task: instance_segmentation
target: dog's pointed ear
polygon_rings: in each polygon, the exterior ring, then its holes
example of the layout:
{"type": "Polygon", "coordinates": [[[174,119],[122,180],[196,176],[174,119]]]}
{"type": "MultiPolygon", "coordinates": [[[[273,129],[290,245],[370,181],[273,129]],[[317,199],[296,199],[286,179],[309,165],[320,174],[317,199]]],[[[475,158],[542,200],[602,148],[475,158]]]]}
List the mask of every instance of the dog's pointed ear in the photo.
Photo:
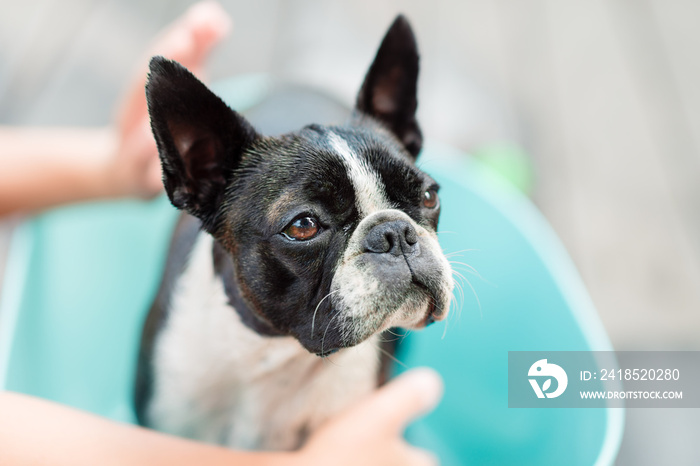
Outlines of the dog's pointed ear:
{"type": "Polygon", "coordinates": [[[165,189],[173,205],[201,219],[206,230],[211,231],[216,227],[218,211],[226,189],[244,151],[258,136],[250,124],[241,116],[232,110],[191,73],[178,63],[161,57],[153,57],[150,63],[150,71],[146,87],[146,94],[152,130],[156,141],[162,166],[165,189]]]}
{"type": "Polygon", "coordinates": [[[419,58],[415,38],[410,25],[404,15],[399,15],[388,30],[370,67],[357,98],[356,109],[363,113],[371,116],[386,126],[399,140],[410,154],[415,158],[422,149],[422,134],[415,117],[417,105],[417,84],[419,68],[419,58]]]}

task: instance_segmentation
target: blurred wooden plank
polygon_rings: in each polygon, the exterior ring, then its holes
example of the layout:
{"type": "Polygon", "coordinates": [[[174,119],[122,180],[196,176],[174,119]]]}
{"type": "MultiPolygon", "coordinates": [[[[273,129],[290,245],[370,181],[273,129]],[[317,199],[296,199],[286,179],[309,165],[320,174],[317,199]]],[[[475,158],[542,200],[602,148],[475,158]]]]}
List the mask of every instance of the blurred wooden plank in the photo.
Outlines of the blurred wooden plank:
{"type": "MultiPolygon", "coordinates": [[[[578,2],[547,0],[548,28],[557,78],[554,90],[559,104],[568,163],[571,168],[573,238],[563,238],[568,244],[575,244],[574,255],[609,331],[621,347],[636,347],[636,342],[645,341],[647,347],[673,342],[692,342],[696,337],[700,318],[696,311],[700,303],[697,284],[700,278],[692,253],[683,239],[685,226],[678,215],[678,205],[664,173],[663,159],[658,157],[658,148],[671,141],[659,141],[650,116],[652,111],[639,87],[639,76],[632,68],[633,59],[620,41],[620,29],[630,26],[615,21],[605,1],[578,2]],[[629,332],[632,321],[635,331],[629,332]]],[[[626,14],[635,13],[632,1],[626,14]]],[[[658,117],[672,119],[673,115],[667,113],[658,117]]],[[[645,50],[647,57],[655,50],[645,50]]]]}
{"type": "MultiPolygon", "coordinates": [[[[76,32],[95,6],[90,0],[70,0],[66,2],[53,1],[42,4],[40,9],[33,11],[35,24],[28,30],[29,36],[25,37],[13,60],[12,69],[7,71],[5,89],[0,98],[0,121],[8,121],[11,114],[15,121],[30,110],[24,103],[32,98],[52,80],[56,69],[62,62],[66,53],[76,39],[76,32]]],[[[7,8],[8,14],[23,15],[28,13],[22,9],[7,8]]],[[[19,23],[32,19],[18,16],[12,19],[19,23]]]]}
{"type": "Polygon", "coordinates": [[[507,26],[497,2],[489,0],[471,0],[462,2],[451,2],[445,1],[438,3],[437,44],[431,78],[430,97],[431,113],[428,119],[434,128],[435,137],[468,151],[492,142],[518,140],[522,138],[520,123],[513,106],[510,73],[510,53],[508,41],[507,26]]]}
{"type": "Polygon", "coordinates": [[[48,5],[54,0],[38,0],[34,2],[14,2],[10,0],[0,0],[0,11],[4,11],[0,18],[0,106],[2,102],[2,96],[9,90],[12,71],[24,57],[24,51],[28,49],[31,42],[45,21],[48,10],[48,5]]]}
{"type": "Polygon", "coordinates": [[[212,79],[221,78],[243,73],[256,72],[268,72],[274,70],[274,58],[277,42],[281,36],[280,25],[284,20],[280,13],[280,0],[239,1],[235,0],[222,0],[221,4],[233,20],[233,28],[231,36],[223,41],[215,50],[209,63],[210,75],[212,79]]]}
{"type": "Polygon", "coordinates": [[[694,134],[700,130],[693,119],[700,118],[700,95],[694,82],[691,86],[688,78],[700,78],[700,57],[690,57],[688,51],[700,52],[700,33],[693,42],[687,29],[688,21],[681,19],[682,14],[700,13],[700,7],[677,8],[683,2],[668,2],[653,9],[649,3],[625,0],[618,0],[609,4],[620,27],[620,35],[630,61],[631,72],[636,77],[637,91],[646,107],[645,116],[656,143],[654,148],[658,162],[667,178],[686,232],[685,241],[695,253],[695,261],[700,264],[700,174],[700,145],[694,134]],[[671,47],[670,41],[676,42],[671,47]]]}
{"type": "Polygon", "coordinates": [[[643,117],[655,144],[649,148],[654,154],[659,173],[663,177],[672,200],[667,207],[668,214],[680,228],[667,228],[663,241],[673,245],[684,257],[677,264],[669,263],[662,270],[654,270],[657,282],[653,290],[664,289],[668,299],[662,312],[664,325],[676,325],[676,331],[684,335],[675,338],[677,344],[683,340],[690,347],[700,329],[700,319],[698,315],[697,283],[700,276],[700,150],[695,137],[691,111],[698,112],[700,100],[692,100],[697,93],[684,79],[679,79],[673,71],[696,72],[698,57],[689,57],[684,50],[683,44],[699,52],[700,38],[697,28],[691,31],[689,20],[681,16],[700,12],[698,6],[683,1],[666,2],[662,5],[648,2],[634,2],[627,0],[618,0],[609,4],[620,30],[620,36],[626,50],[631,73],[636,79],[636,90],[644,107],[643,117]],[[683,293],[677,297],[672,295],[680,286],[683,293]],[[676,38],[672,45],[669,36],[676,38]]]}
{"type": "Polygon", "coordinates": [[[109,123],[113,118],[117,101],[131,81],[139,63],[144,64],[147,48],[155,36],[175,15],[168,13],[165,0],[160,0],[141,3],[133,1],[104,0],[98,3],[76,28],[70,46],[65,48],[59,62],[51,71],[51,77],[35,95],[29,106],[30,112],[22,122],[32,124],[53,124],[96,125],[109,123]]]}
{"type": "Polygon", "coordinates": [[[660,37],[660,45],[664,51],[669,74],[675,85],[676,91],[675,102],[681,107],[679,113],[684,116],[687,121],[685,126],[692,136],[694,149],[694,157],[700,160],[700,85],[700,33],[698,29],[698,20],[700,16],[700,2],[693,0],[676,0],[671,2],[658,0],[647,0],[650,10],[650,17],[657,26],[660,37]]]}
{"type": "Polygon", "coordinates": [[[628,38],[627,44],[636,51],[636,72],[640,77],[642,92],[650,98],[649,116],[658,135],[663,144],[658,147],[658,154],[678,203],[680,216],[686,227],[686,234],[683,239],[693,251],[696,264],[700,269],[700,85],[700,33],[697,27],[697,20],[700,16],[700,3],[681,0],[663,3],[656,0],[647,0],[639,11],[635,24],[647,24],[652,33],[646,34],[638,28],[634,30],[635,34],[628,38]],[[663,58],[657,61],[646,59],[645,48],[656,48],[660,52],[652,56],[663,58]]]}
{"type": "Polygon", "coordinates": [[[571,154],[567,150],[560,97],[555,90],[559,82],[551,44],[546,5],[545,1],[515,2],[500,0],[498,4],[508,51],[508,60],[506,70],[511,99],[523,126],[520,141],[533,157],[536,172],[535,201],[562,237],[570,250],[575,251],[578,247],[573,231],[572,180],[574,174],[568,160],[571,154]]]}

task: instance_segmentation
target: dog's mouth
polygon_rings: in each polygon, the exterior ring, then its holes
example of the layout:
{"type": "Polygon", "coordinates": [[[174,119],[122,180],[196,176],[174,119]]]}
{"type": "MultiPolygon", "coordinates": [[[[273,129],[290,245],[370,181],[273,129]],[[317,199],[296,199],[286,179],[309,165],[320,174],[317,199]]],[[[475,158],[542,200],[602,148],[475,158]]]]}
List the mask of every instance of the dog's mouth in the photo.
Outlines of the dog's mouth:
{"type": "Polygon", "coordinates": [[[432,324],[437,321],[436,320],[435,314],[436,306],[434,300],[431,299],[428,304],[428,309],[422,323],[422,327],[426,327],[432,324]]]}
{"type": "Polygon", "coordinates": [[[317,356],[322,357],[322,358],[327,357],[338,352],[341,348],[333,348],[335,349],[330,349],[325,351],[316,353],[317,356]]]}
{"type": "Polygon", "coordinates": [[[413,284],[424,294],[428,301],[426,313],[417,326],[419,328],[424,328],[444,318],[445,313],[443,309],[437,307],[439,301],[436,293],[427,286],[419,281],[414,279],[413,284]]]}
{"type": "Polygon", "coordinates": [[[338,346],[331,346],[324,348],[314,353],[320,357],[327,357],[345,348],[354,346],[367,339],[372,335],[378,334],[392,327],[401,327],[417,329],[424,328],[438,321],[443,320],[446,314],[436,291],[415,279],[412,284],[414,301],[417,305],[414,312],[421,312],[417,309],[426,309],[424,311],[412,318],[410,323],[406,322],[396,325],[392,318],[394,318],[402,311],[400,306],[385,316],[382,322],[371,333],[364,336],[357,341],[351,342],[342,341],[338,346]],[[422,304],[417,304],[418,298],[422,304]]]}

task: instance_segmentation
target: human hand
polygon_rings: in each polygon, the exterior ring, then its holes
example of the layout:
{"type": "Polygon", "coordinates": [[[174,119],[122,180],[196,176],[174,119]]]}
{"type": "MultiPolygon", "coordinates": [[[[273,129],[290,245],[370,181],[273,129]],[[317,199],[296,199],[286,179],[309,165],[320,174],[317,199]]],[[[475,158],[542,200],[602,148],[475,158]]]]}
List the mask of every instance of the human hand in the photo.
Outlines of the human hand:
{"type": "Polygon", "coordinates": [[[410,420],[433,409],[437,404],[442,394],[442,382],[438,374],[432,369],[422,368],[412,370],[396,378],[359,403],[330,420],[319,429],[299,452],[302,464],[333,464],[337,466],[351,465],[414,466],[438,465],[438,459],[431,453],[409,445],[402,437],[403,430],[410,420]]]}
{"type": "Polygon", "coordinates": [[[231,26],[230,18],[220,5],[213,1],[204,1],[194,5],[159,35],[151,46],[119,108],[115,128],[111,133],[112,145],[114,154],[107,165],[105,172],[106,180],[115,196],[133,196],[149,198],[157,194],[163,189],[161,170],[156,147],[150,128],[144,89],[148,62],[151,56],[160,55],[178,61],[201,79],[203,65],[213,47],[227,35],[231,26]]]}

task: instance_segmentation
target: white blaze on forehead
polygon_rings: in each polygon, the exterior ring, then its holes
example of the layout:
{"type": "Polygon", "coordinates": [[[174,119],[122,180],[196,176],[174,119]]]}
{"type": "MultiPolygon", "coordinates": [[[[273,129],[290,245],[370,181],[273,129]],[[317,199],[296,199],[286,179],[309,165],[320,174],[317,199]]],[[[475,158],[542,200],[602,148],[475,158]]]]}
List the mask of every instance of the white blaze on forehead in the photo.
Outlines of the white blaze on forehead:
{"type": "Polygon", "coordinates": [[[329,143],[342,159],[348,169],[348,175],[352,183],[355,190],[357,207],[363,217],[379,210],[390,208],[390,204],[387,199],[384,188],[377,175],[366,162],[351,150],[346,140],[335,133],[329,131],[328,136],[329,143]]]}

